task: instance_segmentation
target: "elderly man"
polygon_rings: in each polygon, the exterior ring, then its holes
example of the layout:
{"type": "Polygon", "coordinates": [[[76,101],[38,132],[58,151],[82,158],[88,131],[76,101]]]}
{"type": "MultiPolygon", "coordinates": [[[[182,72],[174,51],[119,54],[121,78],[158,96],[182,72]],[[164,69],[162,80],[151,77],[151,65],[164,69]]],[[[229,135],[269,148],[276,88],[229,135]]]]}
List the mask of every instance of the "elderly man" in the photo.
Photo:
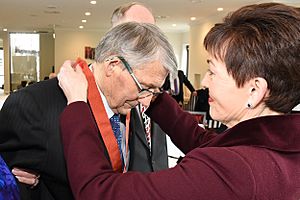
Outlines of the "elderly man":
{"type": "MultiPolygon", "coordinates": [[[[167,151],[166,138],[165,134],[157,124],[151,121],[149,117],[144,113],[146,108],[140,104],[136,108],[132,109],[131,114],[129,149],[131,149],[130,156],[130,160],[128,168],[129,171],[138,171],[147,172],[156,171],[168,168],[168,156],[167,151]]],[[[124,4],[114,10],[111,18],[111,22],[113,27],[121,23],[132,21],[148,23],[154,24],[155,20],[154,17],[148,8],[141,4],[137,2],[132,3],[124,4]]],[[[20,182],[26,183],[31,185],[37,183],[36,175],[28,173],[22,170],[15,169],[13,171],[20,182]]]]}
{"type": "MultiPolygon", "coordinates": [[[[35,171],[40,174],[40,183],[33,189],[26,187],[21,187],[22,199],[74,199],[69,187],[59,133],[58,118],[60,114],[66,105],[66,99],[57,84],[57,79],[51,79],[51,80],[39,83],[11,95],[4,104],[0,117],[1,122],[0,131],[2,135],[0,149],[6,161],[12,166],[17,166],[35,171]]],[[[104,36],[111,42],[115,43],[111,46],[108,45],[104,51],[97,51],[97,61],[92,67],[96,82],[102,94],[102,100],[106,106],[106,111],[108,115],[115,112],[121,113],[125,113],[139,103],[148,106],[151,95],[156,92],[156,88],[160,87],[169,71],[174,71],[176,64],[173,52],[168,42],[156,27],[149,25],[140,25],[135,23],[133,24],[127,24],[123,26],[112,30],[104,36]],[[137,69],[133,71],[139,84],[139,90],[141,90],[143,95],[149,94],[150,96],[139,96],[144,98],[140,99],[132,96],[133,91],[137,89],[124,67],[126,63],[137,69]],[[137,51],[133,52],[123,48],[128,46],[135,47],[137,51]],[[149,43],[149,38],[155,42],[149,43]],[[146,50],[145,46],[151,47],[146,50]],[[147,37],[147,40],[141,40],[147,37]]],[[[123,156],[123,165],[127,164],[129,157],[123,156]]],[[[83,166],[84,163],[77,163],[83,166]]]]}

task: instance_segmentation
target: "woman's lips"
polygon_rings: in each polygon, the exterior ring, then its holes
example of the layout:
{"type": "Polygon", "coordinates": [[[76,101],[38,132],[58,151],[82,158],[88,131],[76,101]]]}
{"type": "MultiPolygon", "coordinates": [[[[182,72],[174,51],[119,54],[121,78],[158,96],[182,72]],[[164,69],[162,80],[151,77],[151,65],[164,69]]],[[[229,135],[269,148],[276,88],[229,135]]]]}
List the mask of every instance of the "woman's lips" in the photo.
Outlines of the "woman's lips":
{"type": "Polygon", "coordinates": [[[210,97],[209,96],[208,101],[210,103],[214,101],[214,100],[210,97]]]}

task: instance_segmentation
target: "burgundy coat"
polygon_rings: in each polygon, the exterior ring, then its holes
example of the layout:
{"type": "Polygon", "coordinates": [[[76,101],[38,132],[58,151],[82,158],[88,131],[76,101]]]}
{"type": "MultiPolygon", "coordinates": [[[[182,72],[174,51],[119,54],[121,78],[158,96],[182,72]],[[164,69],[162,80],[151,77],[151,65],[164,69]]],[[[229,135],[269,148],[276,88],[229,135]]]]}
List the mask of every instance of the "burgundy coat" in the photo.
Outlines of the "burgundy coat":
{"type": "Polygon", "coordinates": [[[154,200],[169,199],[180,200],[184,199],[219,200],[244,200],[248,199],[271,200],[300,200],[300,115],[288,115],[261,117],[242,122],[220,135],[209,132],[198,126],[193,116],[183,111],[172,98],[164,94],[159,96],[147,111],[150,117],[161,125],[163,130],[168,133],[172,140],[187,156],[174,168],[153,173],[128,172],[124,174],[114,173],[103,152],[103,147],[98,140],[98,134],[94,120],[87,104],[83,102],[72,103],[65,109],[61,117],[61,130],[64,146],[65,157],[67,162],[69,179],[75,197],[82,200],[97,199],[145,199],[154,200]]]}

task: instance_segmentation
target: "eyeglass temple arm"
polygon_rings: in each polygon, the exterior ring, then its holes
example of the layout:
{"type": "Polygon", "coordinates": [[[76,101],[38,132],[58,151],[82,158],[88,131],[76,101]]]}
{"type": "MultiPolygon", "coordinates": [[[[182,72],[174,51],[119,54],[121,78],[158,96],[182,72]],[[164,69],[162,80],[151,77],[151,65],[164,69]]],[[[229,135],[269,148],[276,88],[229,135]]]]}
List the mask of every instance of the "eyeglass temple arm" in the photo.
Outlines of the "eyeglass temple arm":
{"type": "Polygon", "coordinates": [[[139,82],[133,73],[132,69],[124,58],[120,56],[117,56],[122,62],[128,71],[131,76],[134,80],[135,82],[138,86],[141,91],[143,89],[139,82]]]}
{"type": "Polygon", "coordinates": [[[132,69],[124,58],[120,56],[117,56],[117,58],[119,58],[122,62],[126,68],[129,72],[131,75],[133,73],[132,69]]]}

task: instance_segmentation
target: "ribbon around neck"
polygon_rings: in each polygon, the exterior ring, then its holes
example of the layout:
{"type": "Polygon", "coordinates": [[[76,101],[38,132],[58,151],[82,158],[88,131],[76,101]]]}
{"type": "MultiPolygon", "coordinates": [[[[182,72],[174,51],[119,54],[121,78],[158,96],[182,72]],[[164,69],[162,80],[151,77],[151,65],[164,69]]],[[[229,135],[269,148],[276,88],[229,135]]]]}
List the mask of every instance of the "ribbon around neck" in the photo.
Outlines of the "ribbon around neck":
{"type": "MultiPolygon", "coordinates": [[[[111,162],[112,167],[114,171],[122,172],[122,162],[116,138],[115,137],[109,120],[106,111],[101,97],[93,74],[89,68],[85,60],[78,58],[74,66],[79,65],[82,69],[87,79],[88,83],[88,101],[99,130],[105,145],[108,152],[109,158],[111,162]]],[[[130,114],[126,115],[126,141],[128,141],[129,124],[130,114]]],[[[124,166],[124,171],[126,170],[126,166],[124,166]]],[[[126,142],[127,147],[128,142],[126,142]]],[[[128,156],[126,152],[126,157],[128,156]]],[[[126,161],[123,162],[126,163],[126,161]]]]}

